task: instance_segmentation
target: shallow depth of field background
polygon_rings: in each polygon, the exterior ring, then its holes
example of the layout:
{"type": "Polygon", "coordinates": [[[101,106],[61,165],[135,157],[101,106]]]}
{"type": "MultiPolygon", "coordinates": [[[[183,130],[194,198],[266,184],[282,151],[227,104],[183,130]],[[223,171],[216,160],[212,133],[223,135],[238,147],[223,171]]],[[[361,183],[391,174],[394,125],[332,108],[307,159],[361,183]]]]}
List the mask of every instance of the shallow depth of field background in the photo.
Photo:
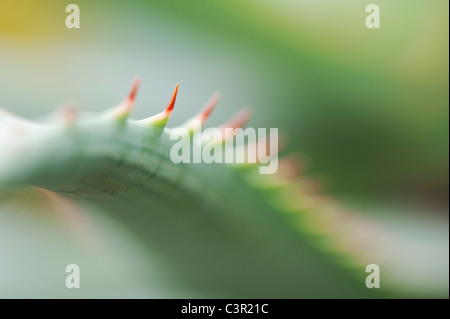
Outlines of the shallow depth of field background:
{"type": "Polygon", "coordinates": [[[399,213],[407,224],[411,214],[427,214],[431,223],[448,222],[449,105],[448,96],[448,2],[443,0],[369,0],[365,1],[341,0],[291,1],[287,0],[167,1],[97,1],[75,0],[81,11],[81,28],[69,30],[65,26],[65,1],[20,1],[0,0],[0,106],[29,118],[41,116],[70,101],[85,110],[103,110],[121,101],[127,93],[134,77],[139,74],[143,80],[133,115],[136,119],[149,116],[164,109],[176,82],[180,82],[179,96],[169,125],[181,124],[201,108],[213,92],[219,90],[223,96],[209,123],[214,126],[224,121],[240,108],[249,105],[255,112],[249,125],[256,127],[277,127],[286,140],[286,152],[296,151],[305,163],[304,174],[316,179],[324,191],[337,196],[347,206],[384,219],[399,213]],[[381,7],[381,29],[365,28],[365,6],[374,2],[381,7]]]}

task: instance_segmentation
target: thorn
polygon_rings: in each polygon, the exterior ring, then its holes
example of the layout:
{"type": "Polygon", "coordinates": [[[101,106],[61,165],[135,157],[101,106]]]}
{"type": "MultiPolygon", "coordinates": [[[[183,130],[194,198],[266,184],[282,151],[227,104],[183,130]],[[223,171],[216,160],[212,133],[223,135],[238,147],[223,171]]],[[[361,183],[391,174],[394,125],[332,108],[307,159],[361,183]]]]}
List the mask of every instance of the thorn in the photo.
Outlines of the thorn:
{"type": "Polygon", "coordinates": [[[238,128],[242,128],[250,119],[252,115],[252,114],[249,108],[245,107],[239,111],[227,122],[222,125],[221,124],[221,128],[231,128],[235,129],[238,128]]]}
{"type": "Polygon", "coordinates": [[[139,88],[141,82],[141,78],[139,76],[134,79],[132,88],[127,99],[122,103],[124,106],[124,110],[123,110],[125,114],[129,114],[134,104],[137,92],[139,88]]]}
{"type": "Polygon", "coordinates": [[[188,129],[191,135],[192,134],[196,132],[196,131],[200,129],[209,117],[212,112],[216,106],[220,99],[220,94],[216,91],[207,102],[203,108],[198,114],[188,121],[183,125],[182,126],[188,129]],[[200,125],[197,124],[200,123],[200,125]]]}
{"type": "Polygon", "coordinates": [[[158,126],[160,129],[165,127],[171,114],[175,104],[178,90],[179,83],[177,83],[174,90],[171,98],[167,106],[164,111],[148,118],[138,121],[139,122],[147,124],[150,123],[155,126],[158,126]]]}
{"type": "Polygon", "coordinates": [[[176,100],[178,89],[178,87],[179,83],[177,83],[173,92],[171,99],[168,104],[165,110],[166,112],[171,113],[174,107],[176,100]]]}
{"type": "Polygon", "coordinates": [[[128,96],[117,106],[112,109],[112,111],[108,111],[107,114],[112,114],[112,116],[120,120],[121,122],[126,120],[132,109],[133,108],[137,92],[138,89],[141,81],[140,77],[136,77],[133,82],[132,88],[128,96]]]}
{"type": "Polygon", "coordinates": [[[130,103],[134,103],[137,91],[139,87],[141,82],[141,78],[139,76],[135,78],[133,84],[132,89],[129,95],[128,99],[130,103]]]}
{"type": "Polygon", "coordinates": [[[202,124],[207,120],[214,109],[218,103],[221,97],[220,94],[221,93],[215,92],[208,101],[205,105],[203,109],[195,118],[200,120],[202,124]]]}
{"type": "Polygon", "coordinates": [[[121,125],[125,124],[134,104],[137,92],[141,81],[141,77],[136,77],[133,82],[133,84],[130,92],[128,95],[121,103],[102,113],[101,117],[112,119],[116,121],[121,125]]]}
{"type": "Polygon", "coordinates": [[[71,105],[68,105],[61,107],[60,112],[63,120],[66,125],[70,126],[74,124],[76,120],[78,114],[78,110],[75,106],[71,105]]]}
{"type": "Polygon", "coordinates": [[[230,120],[219,127],[222,133],[223,138],[223,142],[234,136],[234,131],[238,128],[242,128],[250,119],[252,115],[251,111],[247,106],[236,113],[230,120]],[[228,128],[232,128],[233,130],[233,135],[228,137],[225,130],[228,128]]]}

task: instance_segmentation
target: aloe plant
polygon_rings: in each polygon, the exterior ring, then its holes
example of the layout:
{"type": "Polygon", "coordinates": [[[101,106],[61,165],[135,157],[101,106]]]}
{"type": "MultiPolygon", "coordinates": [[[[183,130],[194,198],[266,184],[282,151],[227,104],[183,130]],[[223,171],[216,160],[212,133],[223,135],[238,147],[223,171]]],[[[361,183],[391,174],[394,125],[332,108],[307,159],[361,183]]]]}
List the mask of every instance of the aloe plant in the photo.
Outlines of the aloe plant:
{"type": "MultiPolygon", "coordinates": [[[[151,296],[162,297],[364,297],[448,297],[448,264],[442,256],[448,255],[448,247],[438,238],[418,239],[413,231],[406,231],[402,216],[396,215],[384,220],[345,208],[338,200],[316,190],[312,181],[298,173],[301,163],[292,155],[283,156],[276,175],[259,175],[258,164],[174,164],[168,155],[174,143],[170,138],[170,130],[166,125],[174,108],[178,86],[164,111],[147,119],[135,120],[129,118],[139,83],[137,79],[127,99],[115,107],[99,114],[79,113],[75,108],[66,108],[40,121],[30,121],[0,110],[0,178],[2,223],[13,228],[18,225],[9,218],[18,212],[30,213],[51,210],[54,214],[45,218],[44,223],[56,219],[62,221],[70,235],[89,244],[97,240],[90,237],[101,230],[83,232],[91,225],[99,225],[103,220],[98,216],[107,216],[130,234],[142,251],[151,252],[144,263],[149,269],[134,269],[142,278],[152,273],[154,278],[151,296]],[[368,289],[365,284],[368,264],[378,264],[381,271],[381,288],[368,289]],[[89,221],[80,224],[80,218],[89,221]]],[[[41,265],[32,288],[47,296],[69,296],[63,282],[63,262],[56,257],[35,256],[31,266],[41,265]],[[53,271],[43,271],[46,266],[53,271]]],[[[102,281],[90,286],[89,280],[101,273],[108,280],[132,271],[123,270],[107,271],[115,259],[101,250],[88,257],[98,261],[97,266],[81,261],[82,274],[92,272],[86,280],[82,275],[83,288],[75,296],[108,296],[109,286],[102,281]]],[[[1,296],[26,296],[31,286],[15,275],[2,271],[0,291],[1,296]],[[14,280],[4,281],[4,277],[15,276],[14,280]]],[[[45,227],[29,232],[39,238],[49,236],[42,242],[58,240],[62,235],[54,230],[46,232],[45,227]]],[[[48,256],[64,255],[66,261],[70,260],[73,245],[64,242],[48,256]]],[[[195,118],[205,122],[218,100],[215,96],[195,118]]],[[[122,291],[121,296],[149,296],[145,291],[122,291]]],[[[14,253],[0,245],[2,258],[14,260],[14,253]]],[[[431,232],[446,236],[446,230],[431,222],[431,232]]],[[[238,127],[246,121],[241,115],[226,126],[238,127]]],[[[415,225],[430,222],[420,216],[409,216],[415,225]]],[[[110,236],[106,236],[107,247],[121,246],[110,236]]],[[[34,225],[42,223],[30,218],[25,218],[34,225]]],[[[11,249],[21,251],[19,243],[11,249]]],[[[3,231],[3,241],[8,240],[3,231]]]]}

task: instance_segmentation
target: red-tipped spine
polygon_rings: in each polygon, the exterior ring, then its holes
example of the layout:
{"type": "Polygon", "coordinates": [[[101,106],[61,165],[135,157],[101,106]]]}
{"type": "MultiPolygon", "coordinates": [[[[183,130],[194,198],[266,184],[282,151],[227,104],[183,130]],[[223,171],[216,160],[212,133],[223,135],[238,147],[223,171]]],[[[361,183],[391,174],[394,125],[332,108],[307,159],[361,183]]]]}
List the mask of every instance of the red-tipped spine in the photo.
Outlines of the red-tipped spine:
{"type": "Polygon", "coordinates": [[[171,99],[168,104],[164,112],[171,113],[174,107],[176,100],[178,90],[178,86],[179,84],[177,83],[173,92],[171,99]]]}
{"type": "Polygon", "coordinates": [[[126,101],[125,102],[124,113],[129,113],[131,110],[134,104],[137,92],[139,88],[141,82],[141,78],[140,77],[136,77],[134,80],[132,88],[130,92],[126,101]]]}
{"type": "Polygon", "coordinates": [[[201,122],[202,124],[207,120],[214,109],[218,103],[220,99],[220,94],[217,92],[213,94],[213,95],[208,101],[205,105],[202,111],[198,114],[196,118],[198,118],[201,122]]]}
{"type": "Polygon", "coordinates": [[[252,115],[252,113],[249,108],[243,108],[234,115],[229,121],[219,127],[223,130],[226,128],[231,128],[234,130],[238,128],[242,128],[250,119],[252,115]]]}
{"type": "Polygon", "coordinates": [[[128,99],[130,103],[134,103],[135,98],[141,82],[141,78],[140,77],[136,77],[134,80],[131,92],[130,93],[128,99]]]}

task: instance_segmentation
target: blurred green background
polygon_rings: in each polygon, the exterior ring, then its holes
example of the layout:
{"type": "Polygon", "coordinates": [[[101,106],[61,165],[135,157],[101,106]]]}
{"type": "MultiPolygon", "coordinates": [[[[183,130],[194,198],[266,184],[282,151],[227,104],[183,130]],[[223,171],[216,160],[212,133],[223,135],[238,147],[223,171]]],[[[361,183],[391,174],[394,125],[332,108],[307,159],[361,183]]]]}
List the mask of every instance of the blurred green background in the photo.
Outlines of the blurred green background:
{"type": "MultiPolygon", "coordinates": [[[[26,117],[39,117],[70,101],[84,110],[103,110],[120,102],[127,93],[134,77],[139,74],[143,79],[133,116],[143,118],[161,111],[167,103],[175,83],[180,82],[179,97],[169,126],[181,124],[200,109],[214,91],[219,90],[223,98],[208,124],[215,125],[222,123],[241,107],[248,105],[254,109],[254,116],[249,125],[255,127],[277,127],[286,140],[286,152],[298,152],[305,163],[305,173],[318,181],[327,193],[336,195],[350,207],[363,208],[362,212],[391,213],[381,207],[396,207],[393,211],[419,212],[432,215],[448,216],[449,136],[448,79],[448,0],[357,1],[353,0],[259,0],[135,1],[77,0],[81,13],[81,29],[67,29],[65,25],[67,2],[54,0],[0,0],[0,106],[26,117]],[[379,4],[381,12],[381,29],[367,29],[365,7],[371,3],[379,4]]],[[[20,239],[20,235],[11,233],[8,238],[20,239]]],[[[135,267],[139,262],[128,261],[135,267]]]]}

